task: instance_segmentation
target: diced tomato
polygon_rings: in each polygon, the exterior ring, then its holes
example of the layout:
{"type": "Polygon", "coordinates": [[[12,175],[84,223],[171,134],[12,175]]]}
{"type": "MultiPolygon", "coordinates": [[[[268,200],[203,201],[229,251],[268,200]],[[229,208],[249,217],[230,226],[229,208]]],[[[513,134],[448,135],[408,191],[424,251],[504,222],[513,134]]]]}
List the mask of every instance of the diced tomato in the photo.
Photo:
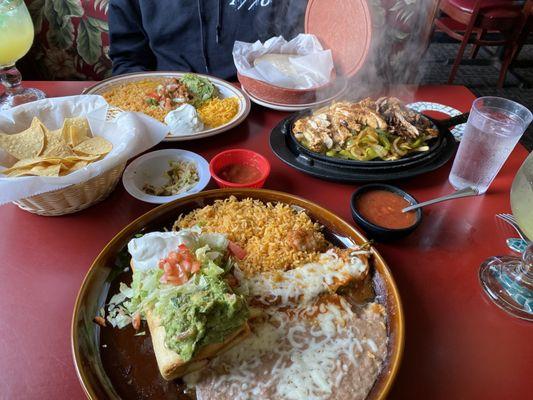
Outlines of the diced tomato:
{"type": "Polygon", "coordinates": [[[180,260],[180,255],[176,252],[170,252],[168,256],[169,261],[176,262],[177,264],[180,260]]]}
{"type": "Polygon", "coordinates": [[[176,250],[169,253],[167,257],[159,261],[159,268],[164,271],[164,273],[160,280],[163,283],[168,283],[176,285],[182,284],[188,281],[191,275],[198,272],[200,269],[200,264],[192,253],[184,244],[180,244],[176,250]]]}
{"type": "Polygon", "coordinates": [[[164,272],[169,275],[174,275],[179,272],[178,271],[176,265],[171,265],[170,263],[166,262],[164,265],[164,272]]]}
{"type": "Polygon", "coordinates": [[[198,261],[194,261],[192,264],[191,271],[192,274],[197,273],[200,269],[200,263],[198,261]]]}
{"type": "Polygon", "coordinates": [[[139,313],[135,313],[133,316],[132,321],[132,325],[135,330],[137,330],[140,328],[141,324],[141,317],[139,313]]]}
{"type": "Polygon", "coordinates": [[[229,241],[228,245],[228,249],[233,256],[239,260],[243,260],[245,258],[247,254],[245,250],[235,243],[231,241],[229,241]]]}
{"type": "Polygon", "coordinates": [[[183,270],[185,270],[187,272],[191,272],[192,263],[188,260],[190,259],[184,259],[180,264],[183,270]]]}

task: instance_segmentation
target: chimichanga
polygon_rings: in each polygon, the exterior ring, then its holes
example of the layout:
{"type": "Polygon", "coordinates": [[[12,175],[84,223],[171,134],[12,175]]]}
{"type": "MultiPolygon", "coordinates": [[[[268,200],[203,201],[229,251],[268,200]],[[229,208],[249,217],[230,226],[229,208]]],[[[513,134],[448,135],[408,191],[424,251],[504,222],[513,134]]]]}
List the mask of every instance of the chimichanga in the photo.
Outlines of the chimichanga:
{"type": "MultiPolygon", "coordinates": [[[[218,354],[229,349],[238,343],[250,333],[250,329],[246,321],[239,330],[237,330],[220,343],[211,343],[200,348],[193,358],[187,361],[183,361],[177,353],[166,346],[165,343],[166,334],[165,329],[161,324],[159,318],[150,311],[146,311],[145,315],[151,335],[154,351],[160,372],[163,378],[167,380],[172,380],[200,369],[207,365],[208,361],[213,358],[218,354]]],[[[136,270],[132,259],[131,264],[132,270],[136,270]]]]}
{"type": "Polygon", "coordinates": [[[158,318],[151,313],[147,313],[146,318],[150,331],[155,355],[160,372],[163,378],[167,380],[172,380],[187,374],[201,369],[206,366],[210,359],[234,346],[250,333],[250,328],[246,322],[241,329],[235,332],[223,342],[210,344],[202,347],[194,357],[194,358],[187,362],[183,362],[177,353],[167,348],[165,344],[165,328],[159,324],[158,318]]]}

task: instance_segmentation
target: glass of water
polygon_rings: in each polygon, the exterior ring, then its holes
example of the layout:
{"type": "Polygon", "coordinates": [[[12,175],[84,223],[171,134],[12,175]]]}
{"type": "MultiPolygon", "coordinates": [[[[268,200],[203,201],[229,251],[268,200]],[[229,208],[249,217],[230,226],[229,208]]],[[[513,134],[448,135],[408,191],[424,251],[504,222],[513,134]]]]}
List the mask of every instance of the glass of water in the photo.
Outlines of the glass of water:
{"type": "Polygon", "coordinates": [[[480,194],[485,193],[525,130],[532,120],[532,113],[525,107],[511,100],[495,97],[481,97],[474,101],[471,109],[466,128],[453,164],[449,178],[449,182],[458,190],[470,187],[476,189],[480,194]]]}

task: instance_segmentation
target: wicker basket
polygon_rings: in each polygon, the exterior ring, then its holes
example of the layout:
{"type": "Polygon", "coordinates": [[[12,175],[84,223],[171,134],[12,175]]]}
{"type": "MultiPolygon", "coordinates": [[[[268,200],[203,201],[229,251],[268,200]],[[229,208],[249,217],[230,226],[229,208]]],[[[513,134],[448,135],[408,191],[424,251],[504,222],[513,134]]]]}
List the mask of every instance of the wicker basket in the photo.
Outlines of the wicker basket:
{"type": "Polygon", "coordinates": [[[58,216],[78,212],[105,199],[115,188],[121,176],[126,164],[123,163],[104,173],[81,183],[73,185],[57,190],[33,196],[13,202],[22,209],[29,212],[45,216],[58,216]]]}

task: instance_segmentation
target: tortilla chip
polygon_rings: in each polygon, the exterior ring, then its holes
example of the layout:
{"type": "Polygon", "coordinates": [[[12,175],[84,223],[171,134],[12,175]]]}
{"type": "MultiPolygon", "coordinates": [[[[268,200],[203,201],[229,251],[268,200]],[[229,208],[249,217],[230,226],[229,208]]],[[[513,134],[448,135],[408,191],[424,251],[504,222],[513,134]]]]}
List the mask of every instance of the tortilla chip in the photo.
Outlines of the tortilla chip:
{"type": "Polygon", "coordinates": [[[66,175],[82,168],[100,159],[112,150],[112,143],[101,137],[92,137],[87,118],[66,118],[61,129],[50,131],[36,118],[33,119],[32,124],[28,130],[14,135],[0,134],[0,148],[6,148],[9,154],[18,159],[10,168],[0,171],[0,173],[12,177],[27,175],[52,176],[66,175]]]}
{"type": "Polygon", "coordinates": [[[65,157],[61,160],[64,162],[73,162],[73,163],[77,162],[81,160],[88,161],[90,162],[98,160],[101,156],[99,155],[74,155],[72,156],[65,157]]]}
{"type": "Polygon", "coordinates": [[[0,134],[0,147],[8,153],[19,160],[29,158],[34,158],[41,154],[45,143],[45,138],[41,123],[35,116],[30,127],[24,131],[16,134],[0,134]]]}
{"type": "Polygon", "coordinates": [[[75,154],[64,140],[62,134],[62,130],[58,130],[52,131],[45,130],[45,145],[41,155],[43,156],[56,157],[63,157],[70,156],[75,154]]]}
{"type": "Polygon", "coordinates": [[[108,153],[112,150],[113,146],[111,142],[110,142],[104,138],[99,136],[94,137],[89,139],[79,144],[73,148],[74,152],[78,153],[82,153],[88,155],[103,155],[108,153]]]}
{"type": "Polygon", "coordinates": [[[71,165],[70,165],[67,169],[65,165],[65,169],[60,171],[60,175],[65,175],[69,174],[86,166],[90,163],[90,161],[80,160],[71,165]]]}
{"type": "MultiPolygon", "coordinates": [[[[30,168],[20,168],[13,171],[8,174],[8,176],[13,177],[21,176],[25,175],[46,176],[58,176],[61,169],[61,164],[48,165],[43,163],[44,164],[39,164],[34,166],[30,168]]],[[[4,173],[6,171],[1,171],[4,173]]]]}
{"type": "Polygon", "coordinates": [[[74,118],[65,118],[61,132],[63,139],[66,143],[72,147],[74,147],[91,137],[90,125],[89,127],[88,120],[84,117],[76,117],[74,118]]]}
{"type": "Polygon", "coordinates": [[[24,168],[28,168],[34,165],[45,163],[48,164],[63,164],[69,168],[79,162],[82,161],[89,163],[90,162],[94,162],[101,157],[98,155],[90,155],[86,156],[74,155],[73,156],[61,157],[48,157],[42,156],[29,159],[20,160],[10,167],[1,172],[5,174],[13,170],[24,168]]]}
{"type": "Polygon", "coordinates": [[[49,164],[58,164],[60,163],[62,159],[61,158],[51,157],[35,157],[35,158],[19,160],[9,168],[5,170],[4,171],[15,169],[28,167],[32,165],[40,164],[45,162],[49,164]]]}

